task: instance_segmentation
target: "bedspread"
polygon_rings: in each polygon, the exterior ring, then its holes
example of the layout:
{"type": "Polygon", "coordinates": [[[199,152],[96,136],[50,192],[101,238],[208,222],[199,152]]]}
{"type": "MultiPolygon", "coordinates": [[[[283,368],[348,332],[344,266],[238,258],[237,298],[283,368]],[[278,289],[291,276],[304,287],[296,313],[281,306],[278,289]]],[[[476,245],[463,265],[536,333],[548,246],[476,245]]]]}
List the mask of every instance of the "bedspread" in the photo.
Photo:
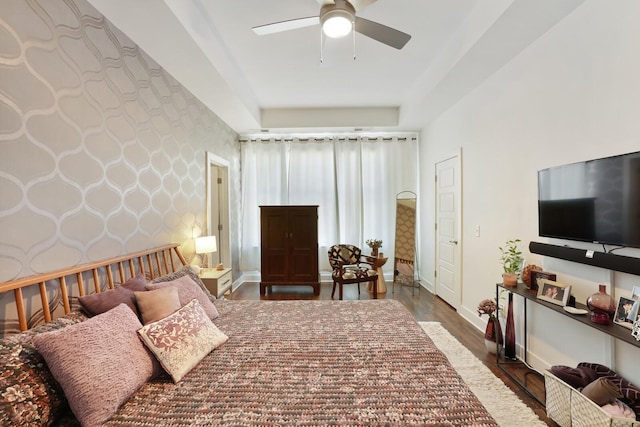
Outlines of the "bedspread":
{"type": "Polygon", "coordinates": [[[214,323],[230,338],[227,342],[211,353],[179,383],[173,384],[168,376],[145,385],[104,425],[111,426],[162,426],[235,425],[258,426],[291,425],[301,426],[342,425],[388,426],[397,425],[440,425],[493,426],[497,424],[402,304],[393,300],[339,301],[237,301],[215,300],[220,316],[214,323]]]}

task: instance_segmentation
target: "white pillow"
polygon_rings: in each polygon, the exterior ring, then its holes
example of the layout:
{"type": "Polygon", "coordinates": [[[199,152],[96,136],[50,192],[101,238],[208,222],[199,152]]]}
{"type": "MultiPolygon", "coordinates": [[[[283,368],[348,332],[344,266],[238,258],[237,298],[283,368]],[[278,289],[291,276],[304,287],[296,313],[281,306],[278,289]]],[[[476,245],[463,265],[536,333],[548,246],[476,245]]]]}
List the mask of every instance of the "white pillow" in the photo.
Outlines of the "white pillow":
{"type": "Polygon", "coordinates": [[[201,307],[197,299],[194,299],[174,313],[164,318],[146,325],[138,330],[143,341],[155,355],[163,367],[171,376],[174,381],[178,382],[210,352],[228,340],[228,337],[215,326],[201,307]]]}

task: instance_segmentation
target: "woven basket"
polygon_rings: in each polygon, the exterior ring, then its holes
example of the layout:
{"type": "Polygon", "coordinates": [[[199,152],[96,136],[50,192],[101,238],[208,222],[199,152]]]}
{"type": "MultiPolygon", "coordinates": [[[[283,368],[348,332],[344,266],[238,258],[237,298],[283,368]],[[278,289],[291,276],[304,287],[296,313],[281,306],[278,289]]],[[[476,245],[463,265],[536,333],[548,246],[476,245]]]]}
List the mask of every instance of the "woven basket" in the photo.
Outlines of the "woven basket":
{"type": "Polygon", "coordinates": [[[546,406],[547,416],[562,427],[591,427],[595,426],[610,427],[640,427],[640,422],[625,418],[614,417],[603,410],[595,403],[586,397],[581,393],[549,372],[545,371],[546,406]]]}

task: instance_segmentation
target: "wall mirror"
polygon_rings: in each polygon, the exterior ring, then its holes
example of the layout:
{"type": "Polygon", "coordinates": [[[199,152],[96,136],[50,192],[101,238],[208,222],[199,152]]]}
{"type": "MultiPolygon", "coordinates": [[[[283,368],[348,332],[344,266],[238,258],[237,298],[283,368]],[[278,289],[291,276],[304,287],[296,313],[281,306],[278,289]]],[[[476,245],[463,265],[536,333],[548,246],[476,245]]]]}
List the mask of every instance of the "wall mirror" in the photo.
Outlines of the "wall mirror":
{"type": "Polygon", "coordinates": [[[416,193],[409,191],[404,191],[397,194],[396,199],[396,216],[395,239],[394,274],[393,291],[396,285],[403,286],[410,286],[415,289],[417,286],[415,278],[416,276],[415,261],[416,249],[416,214],[417,198],[416,193]]]}
{"type": "Polygon", "coordinates": [[[213,253],[213,258],[211,264],[214,268],[217,264],[221,264],[226,268],[232,268],[232,263],[230,245],[230,237],[229,232],[230,228],[229,199],[230,188],[229,177],[229,162],[222,158],[217,156],[210,152],[206,152],[206,167],[205,171],[206,193],[206,209],[207,231],[208,235],[216,236],[217,244],[217,252],[213,253]]]}

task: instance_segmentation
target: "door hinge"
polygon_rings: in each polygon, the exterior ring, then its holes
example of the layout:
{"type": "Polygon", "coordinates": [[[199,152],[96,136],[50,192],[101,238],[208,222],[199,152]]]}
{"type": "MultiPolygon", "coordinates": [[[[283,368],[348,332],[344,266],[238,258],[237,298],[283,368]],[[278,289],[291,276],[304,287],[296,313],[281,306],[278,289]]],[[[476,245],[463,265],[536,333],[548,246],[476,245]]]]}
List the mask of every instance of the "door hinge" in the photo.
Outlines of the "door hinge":
{"type": "Polygon", "coordinates": [[[437,278],[437,270],[434,270],[434,278],[437,278]]]}
{"type": "Polygon", "coordinates": [[[222,184],[222,178],[218,177],[217,179],[217,183],[220,184],[222,184]]]}
{"type": "Polygon", "coordinates": [[[219,231],[223,230],[223,226],[222,224],[218,224],[218,229],[219,231]]]}
{"type": "Polygon", "coordinates": [[[435,227],[436,232],[438,228],[438,224],[436,223],[434,225],[435,227]]]}

